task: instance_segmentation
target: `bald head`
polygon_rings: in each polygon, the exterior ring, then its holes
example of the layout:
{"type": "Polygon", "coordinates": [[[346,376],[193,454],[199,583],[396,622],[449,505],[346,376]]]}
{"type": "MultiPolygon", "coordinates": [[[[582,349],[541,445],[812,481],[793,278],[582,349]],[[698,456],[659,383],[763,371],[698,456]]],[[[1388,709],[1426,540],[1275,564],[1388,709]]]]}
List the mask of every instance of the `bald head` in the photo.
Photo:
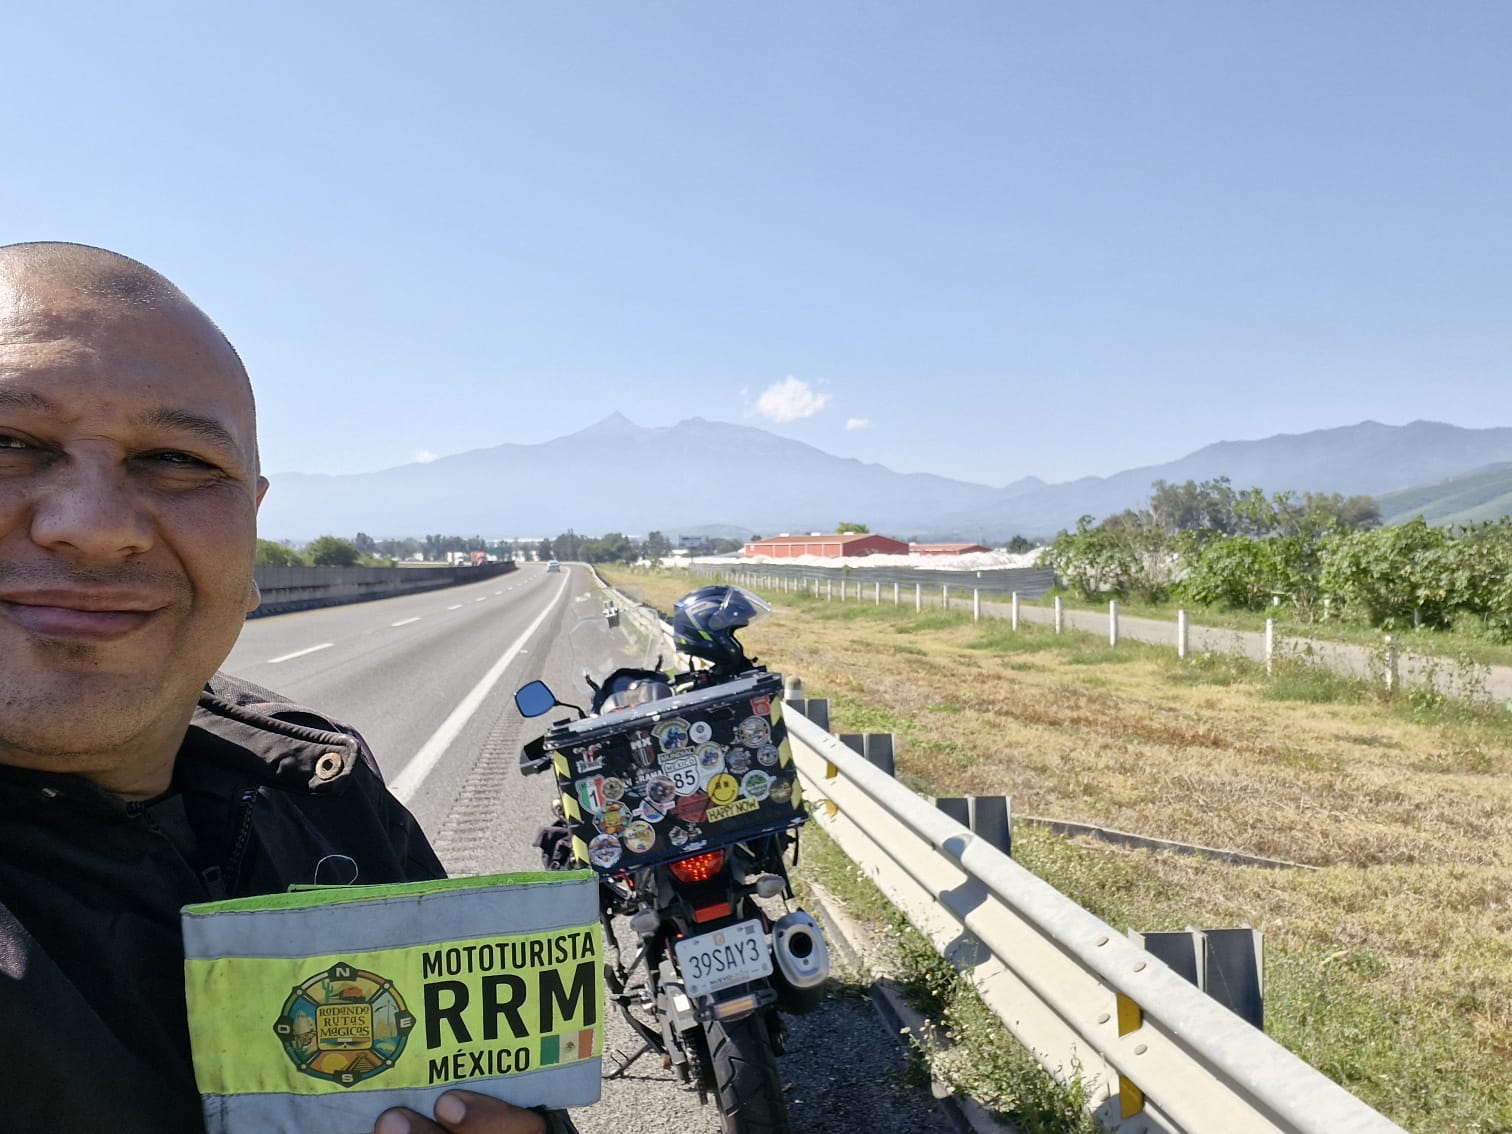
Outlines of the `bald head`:
{"type": "Polygon", "coordinates": [[[239,377],[249,400],[253,399],[250,381],[238,353],[219,327],[165,276],[134,259],[106,249],[68,242],[34,242],[0,245],[0,323],[8,315],[12,327],[20,327],[35,319],[92,321],[104,318],[169,318],[207,333],[227,356],[228,368],[239,377]]]}
{"type": "Polygon", "coordinates": [[[253,574],[257,509],[267,485],[257,470],[255,415],[245,370],[223,334],[171,282],[134,260],[101,249],[65,243],[0,246],[0,659],[0,764],[76,772],[117,794],[141,799],[166,791],[180,744],[205,682],[226,658],[257,595],[253,574]]]}
{"type": "Polygon", "coordinates": [[[80,295],[156,308],[174,305],[194,306],[183,293],[161,274],[129,257],[97,247],[63,242],[35,242],[0,246],[0,278],[9,280],[37,276],[67,287],[80,295]]]}

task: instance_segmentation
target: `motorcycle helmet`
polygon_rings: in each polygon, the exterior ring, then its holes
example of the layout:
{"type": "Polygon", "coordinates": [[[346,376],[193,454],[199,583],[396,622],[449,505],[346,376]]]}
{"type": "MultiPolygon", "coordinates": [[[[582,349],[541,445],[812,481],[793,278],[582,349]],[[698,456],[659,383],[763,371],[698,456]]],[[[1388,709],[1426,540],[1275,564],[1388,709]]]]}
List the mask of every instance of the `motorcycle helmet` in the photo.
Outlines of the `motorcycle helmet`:
{"type": "Polygon", "coordinates": [[[675,606],[673,629],[676,647],[685,654],[710,661],[718,668],[730,671],[750,668],[750,663],[733,633],[770,613],[772,608],[764,600],[740,587],[729,585],[711,585],[700,588],[678,600],[675,606]]]}

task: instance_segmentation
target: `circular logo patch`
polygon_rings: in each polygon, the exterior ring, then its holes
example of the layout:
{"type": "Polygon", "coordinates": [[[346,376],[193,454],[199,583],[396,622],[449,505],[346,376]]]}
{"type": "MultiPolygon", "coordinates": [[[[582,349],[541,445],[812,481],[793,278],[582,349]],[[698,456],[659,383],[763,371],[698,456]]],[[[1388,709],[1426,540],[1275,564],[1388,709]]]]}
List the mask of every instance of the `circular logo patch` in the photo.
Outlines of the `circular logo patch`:
{"type": "Polygon", "coordinates": [[[720,773],[711,778],[706,788],[710,801],[717,806],[722,806],[731,802],[738,796],[740,788],[739,783],[733,776],[726,773],[720,773]]]}
{"type": "Polygon", "coordinates": [[[289,1058],[301,1073],[348,1087],[379,1074],[393,1066],[402,1053],[416,1021],[399,992],[386,977],[339,962],[293,989],[273,1027],[289,1058]]]}
{"type": "Polygon", "coordinates": [[[741,781],[742,792],[750,798],[759,801],[766,799],[771,791],[772,787],[772,778],[765,772],[759,769],[748,772],[741,781]]]}
{"type": "Polygon", "coordinates": [[[589,857],[593,865],[606,869],[618,862],[622,853],[621,845],[618,839],[612,835],[600,834],[589,843],[589,857]]]}

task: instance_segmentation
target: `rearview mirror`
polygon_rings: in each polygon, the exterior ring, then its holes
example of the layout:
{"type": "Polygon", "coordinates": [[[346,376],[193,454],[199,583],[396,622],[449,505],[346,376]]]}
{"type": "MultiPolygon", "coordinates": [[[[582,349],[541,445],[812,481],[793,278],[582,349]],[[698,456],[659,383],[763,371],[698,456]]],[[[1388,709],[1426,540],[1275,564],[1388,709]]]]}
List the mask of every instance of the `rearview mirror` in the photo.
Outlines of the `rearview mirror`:
{"type": "Polygon", "coordinates": [[[523,717],[532,718],[544,715],[558,704],[556,697],[543,681],[538,680],[529,683],[518,690],[514,696],[517,707],[523,717]]]}

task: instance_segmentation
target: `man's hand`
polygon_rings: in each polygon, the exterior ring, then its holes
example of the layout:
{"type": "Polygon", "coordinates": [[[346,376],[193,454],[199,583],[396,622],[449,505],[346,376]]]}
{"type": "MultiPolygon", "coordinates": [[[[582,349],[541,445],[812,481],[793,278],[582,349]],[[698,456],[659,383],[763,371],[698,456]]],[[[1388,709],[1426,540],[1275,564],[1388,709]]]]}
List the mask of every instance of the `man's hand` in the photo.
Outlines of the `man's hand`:
{"type": "Polygon", "coordinates": [[[375,1126],[373,1134],[546,1134],[546,1123],[540,1114],[472,1091],[452,1090],[440,1096],[435,1104],[435,1121],[429,1120],[412,1111],[398,1108],[382,1113],[375,1126]]]}

